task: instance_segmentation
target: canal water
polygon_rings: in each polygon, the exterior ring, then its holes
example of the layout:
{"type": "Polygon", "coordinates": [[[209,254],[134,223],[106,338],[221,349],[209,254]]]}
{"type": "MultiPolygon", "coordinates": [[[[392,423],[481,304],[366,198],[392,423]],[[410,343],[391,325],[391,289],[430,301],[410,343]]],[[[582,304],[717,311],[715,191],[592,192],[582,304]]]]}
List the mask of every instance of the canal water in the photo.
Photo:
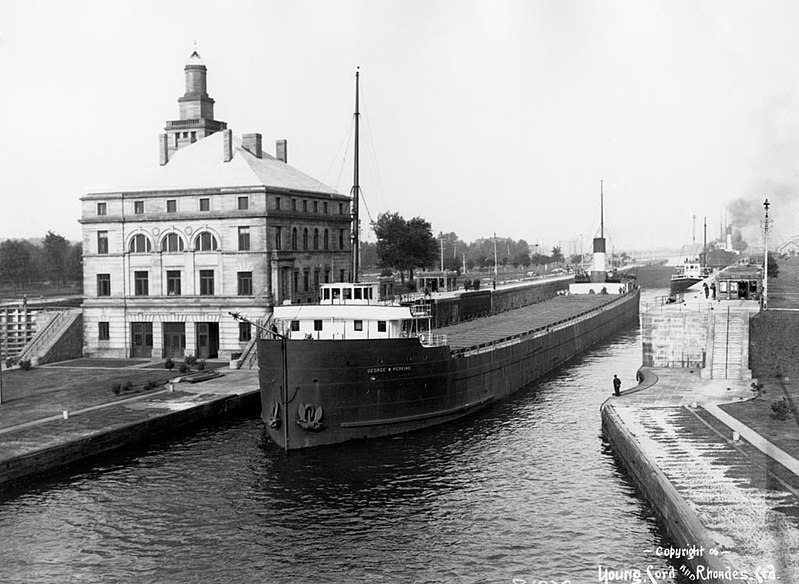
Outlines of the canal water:
{"type": "Polygon", "coordinates": [[[599,407],[612,390],[613,373],[632,385],[641,357],[639,330],[634,326],[509,399],[462,421],[408,435],[286,455],[266,442],[259,419],[235,419],[43,484],[0,503],[0,583],[274,583],[395,583],[524,583],[629,581],[654,582],[684,583],[658,551],[667,545],[648,506],[638,496],[601,439],[599,407]]]}

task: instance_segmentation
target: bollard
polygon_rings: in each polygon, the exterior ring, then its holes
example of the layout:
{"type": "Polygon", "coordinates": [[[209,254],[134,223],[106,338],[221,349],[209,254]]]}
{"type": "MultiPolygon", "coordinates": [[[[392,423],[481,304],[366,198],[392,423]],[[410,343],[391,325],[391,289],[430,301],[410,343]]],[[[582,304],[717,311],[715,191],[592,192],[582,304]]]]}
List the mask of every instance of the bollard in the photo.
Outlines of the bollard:
{"type": "Polygon", "coordinates": [[[65,419],[65,420],[69,418],[69,411],[67,410],[63,410],[63,419],[65,419]]]}
{"type": "Polygon", "coordinates": [[[174,392],[174,385],[172,382],[168,382],[167,387],[169,392],[174,392]]]}

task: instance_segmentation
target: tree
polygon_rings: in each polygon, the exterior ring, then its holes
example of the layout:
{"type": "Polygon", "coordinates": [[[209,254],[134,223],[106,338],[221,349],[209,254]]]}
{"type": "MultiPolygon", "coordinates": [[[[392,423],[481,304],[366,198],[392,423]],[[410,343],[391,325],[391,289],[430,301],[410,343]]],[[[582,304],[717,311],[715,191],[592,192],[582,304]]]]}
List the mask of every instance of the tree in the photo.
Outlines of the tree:
{"type": "Polygon", "coordinates": [[[44,258],[45,276],[52,281],[58,284],[63,284],[67,281],[68,267],[68,259],[70,248],[69,242],[62,236],[50,231],[48,231],[44,239],[44,258]]]}
{"type": "Polygon", "coordinates": [[[560,263],[564,261],[564,257],[560,247],[556,246],[552,250],[551,260],[555,262],[559,265],[560,263]]]}
{"type": "Polygon", "coordinates": [[[30,282],[35,272],[32,255],[29,249],[30,246],[25,242],[17,240],[7,240],[0,243],[0,280],[10,282],[19,288],[30,282]]]}
{"type": "Polygon", "coordinates": [[[379,215],[377,220],[371,224],[377,238],[377,252],[380,267],[398,269],[404,284],[404,272],[408,270],[411,280],[413,277],[413,269],[420,267],[433,267],[438,257],[438,244],[433,235],[430,223],[419,217],[407,221],[397,213],[390,213],[386,212],[379,215]]]}

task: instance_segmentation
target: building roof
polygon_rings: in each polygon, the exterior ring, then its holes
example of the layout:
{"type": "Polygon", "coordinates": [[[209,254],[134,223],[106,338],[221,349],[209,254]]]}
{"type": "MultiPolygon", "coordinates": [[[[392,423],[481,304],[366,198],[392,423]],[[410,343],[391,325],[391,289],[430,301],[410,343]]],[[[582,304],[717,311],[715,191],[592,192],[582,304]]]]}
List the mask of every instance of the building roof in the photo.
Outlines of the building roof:
{"type": "Polygon", "coordinates": [[[261,159],[242,148],[241,139],[233,135],[233,158],[228,162],[223,162],[223,132],[217,132],[194,143],[175,151],[166,165],[160,166],[156,161],[153,166],[131,174],[128,178],[122,178],[109,188],[93,189],[92,193],[116,193],[150,191],[166,191],[213,188],[266,187],[331,195],[342,194],[263,151],[261,159]]]}

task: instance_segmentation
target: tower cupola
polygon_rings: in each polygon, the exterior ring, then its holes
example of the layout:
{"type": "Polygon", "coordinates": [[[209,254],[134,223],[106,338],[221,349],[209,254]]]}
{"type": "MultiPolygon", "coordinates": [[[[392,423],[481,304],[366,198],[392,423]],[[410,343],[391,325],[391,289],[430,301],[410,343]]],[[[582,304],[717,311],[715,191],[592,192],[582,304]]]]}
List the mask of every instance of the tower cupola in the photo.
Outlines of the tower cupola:
{"type": "Polygon", "coordinates": [[[160,138],[160,165],[166,164],[176,150],[193,143],[200,139],[227,128],[226,123],[214,119],[214,100],[207,94],[207,69],[198,52],[194,50],[188,59],[184,67],[185,85],[185,94],[178,99],[179,107],[179,120],[166,121],[165,132],[160,138]]]}

